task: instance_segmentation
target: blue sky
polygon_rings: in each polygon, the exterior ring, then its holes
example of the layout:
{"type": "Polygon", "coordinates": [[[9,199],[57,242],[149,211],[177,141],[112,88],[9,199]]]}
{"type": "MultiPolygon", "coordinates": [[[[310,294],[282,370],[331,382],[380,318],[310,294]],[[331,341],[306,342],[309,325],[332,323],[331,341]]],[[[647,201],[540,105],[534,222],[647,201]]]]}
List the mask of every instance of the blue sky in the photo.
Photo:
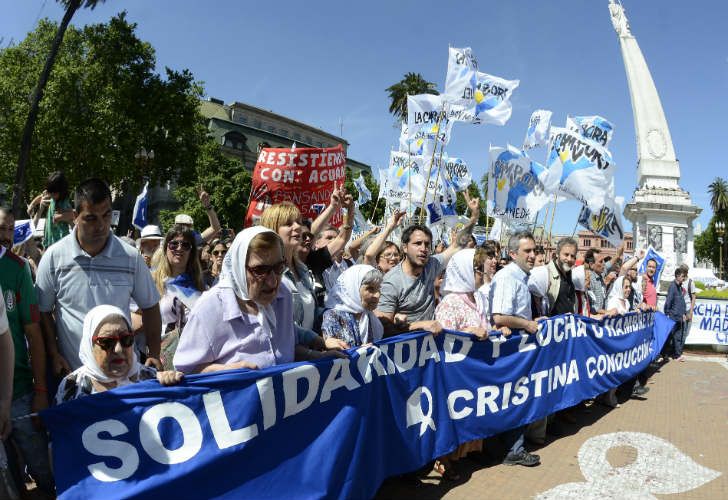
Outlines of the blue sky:
{"type": "MultiPolygon", "coordinates": [[[[473,47],[482,71],[522,82],[513,97],[513,116],[505,126],[457,124],[447,153],[464,158],[479,179],[487,165],[488,145],[521,144],[531,111],[539,107],[554,111],[553,124],[562,125],[566,115],[602,115],[616,125],[611,148],[617,165],[616,192],[629,200],[636,185],[636,148],[629,94],[618,42],[609,18],[607,0],[532,0],[435,2],[427,0],[271,2],[164,0],[111,0],[93,11],[79,11],[73,22],[78,25],[104,21],[122,9],[127,10],[129,20],[138,23],[138,35],[156,48],[158,67],[188,68],[203,82],[208,96],[249,103],[311,124],[338,135],[340,118],[343,122],[343,135],[350,143],[349,156],[374,166],[384,166],[399,134],[388,111],[388,99],[384,89],[412,70],[443,88],[446,70],[448,45],[473,47]]],[[[688,3],[660,0],[623,0],[632,29],[648,62],[665,110],[682,174],[681,184],[704,211],[699,220],[704,228],[710,217],[708,185],[716,176],[728,177],[721,152],[725,143],[725,118],[728,114],[728,37],[724,20],[728,19],[728,3],[723,0],[694,0],[688,3]]],[[[60,20],[63,11],[54,0],[1,0],[0,37],[22,39],[40,16],[60,20]]],[[[568,201],[557,208],[555,232],[572,232],[578,210],[577,204],[568,201]]],[[[539,161],[546,157],[542,147],[531,155],[539,161]]]]}

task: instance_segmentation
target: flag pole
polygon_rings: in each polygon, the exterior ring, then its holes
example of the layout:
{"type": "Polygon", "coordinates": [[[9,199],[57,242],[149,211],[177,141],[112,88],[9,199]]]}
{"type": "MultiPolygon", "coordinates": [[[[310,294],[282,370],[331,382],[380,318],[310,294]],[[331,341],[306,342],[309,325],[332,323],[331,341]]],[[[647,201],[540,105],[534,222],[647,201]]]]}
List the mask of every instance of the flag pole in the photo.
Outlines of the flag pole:
{"type": "MultiPolygon", "coordinates": [[[[443,103],[442,109],[437,121],[436,126],[435,146],[433,147],[433,151],[431,160],[425,180],[424,191],[421,210],[420,215],[420,223],[424,222],[425,218],[424,214],[426,214],[426,199],[428,191],[429,181],[432,168],[434,161],[438,143],[439,142],[438,138],[439,134],[440,124],[445,113],[445,103],[443,103]]],[[[444,143],[441,147],[441,159],[443,148],[444,150],[444,143]]]]}
{"type": "Polygon", "coordinates": [[[552,207],[551,219],[549,228],[548,239],[548,245],[552,244],[551,243],[552,232],[555,216],[557,200],[557,196],[558,195],[554,194],[553,209],[552,207]]]}

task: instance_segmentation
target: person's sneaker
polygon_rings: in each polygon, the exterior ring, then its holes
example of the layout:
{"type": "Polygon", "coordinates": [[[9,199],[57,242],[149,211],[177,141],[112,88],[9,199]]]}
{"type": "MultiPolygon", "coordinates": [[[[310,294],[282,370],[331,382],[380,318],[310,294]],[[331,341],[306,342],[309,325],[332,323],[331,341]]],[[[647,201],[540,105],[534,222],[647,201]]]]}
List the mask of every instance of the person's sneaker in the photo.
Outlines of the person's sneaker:
{"type": "Polygon", "coordinates": [[[686,360],[685,356],[683,355],[682,355],[677,358],[676,357],[677,361],[681,362],[685,362],[686,360]]]}
{"type": "Polygon", "coordinates": [[[649,388],[642,385],[635,385],[632,390],[632,396],[642,396],[646,394],[650,390],[649,388]]]}
{"type": "Polygon", "coordinates": [[[531,467],[536,466],[540,464],[540,459],[539,455],[531,454],[524,450],[516,454],[510,453],[506,456],[503,462],[504,465],[522,465],[527,467],[531,467]]]}

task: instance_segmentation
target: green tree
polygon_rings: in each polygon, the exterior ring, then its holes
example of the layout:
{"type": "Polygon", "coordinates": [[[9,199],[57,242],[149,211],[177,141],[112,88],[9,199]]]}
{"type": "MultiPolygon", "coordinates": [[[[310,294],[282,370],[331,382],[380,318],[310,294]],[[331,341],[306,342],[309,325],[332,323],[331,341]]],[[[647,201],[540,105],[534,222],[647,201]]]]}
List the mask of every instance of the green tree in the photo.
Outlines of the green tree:
{"type": "MultiPolygon", "coordinates": [[[[468,195],[472,198],[480,198],[480,213],[478,221],[478,225],[485,225],[487,217],[485,210],[485,202],[475,181],[472,181],[468,188],[468,195]]],[[[469,216],[470,213],[463,193],[457,193],[456,207],[458,214],[469,216]]]]}
{"type": "Polygon", "coordinates": [[[70,22],[76,11],[82,6],[92,9],[105,0],[59,0],[66,8],[63,18],[57,29],[38,80],[32,91],[26,120],[22,135],[20,152],[18,157],[13,198],[13,209],[15,213],[19,213],[20,204],[23,197],[25,187],[27,166],[31,158],[33,135],[42,97],[52,71],[67,29],[70,22]]]}
{"type": "MultiPolygon", "coordinates": [[[[19,189],[27,188],[30,193],[42,190],[49,172],[63,169],[72,186],[91,175],[103,178],[118,192],[138,193],[145,179],[155,182],[173,180],[183,183],[194,176],[194,167],[200,146],[206,140],[206,130],[198,110],[202,90],[188,70],[176,71],[166,68],[164,78],[155,72],[156,61],[153,47],[135,36],[136,25],[128,22],[124,12],[105,23],[86,26],[81,29],[71,26],[66,29],[64,42],[58,50],[34,127],[32,161],[24,166],[27,183],[21,182],[19,189]],[[149,162],[135,161],[135,154],[142,148],[154,151],[154,160],[149,162]]],[[[10,183],[30,106],[27,99],[36,84],[34,75],[40,73],[46,61],[47,49],[52,43],[59,27],[45,18],[21,43],[0,51],[0,182],[10,183]]]]}
{"type": "Polygon", "coordinates": [[[160,221],[166,230],[173,225],[175,215],[180,212],[189,214],[194,220],[196,228],[201,229],[208,227],[209,223],[207,215],[199,201],[199,190],[206,190],[210,195],[210,202],[215,209],[221,224],[223,228],[231,227],[237,231],[242,229],[248,206],[252,178],[250,173],[240,161],[232,159],[222,153],[218,144],[210,138],[202,147],[193,174],[186,184],[174,190],[173,196],[181,205],[180,210],[170,211],[163,210],[160,214],[160,221]]]}
{"type": "Polygon", "coordinates": [[[408,72],[402,80],[392,85],[386,89],[389,95],[390,102],[389,111],[398,121],[406,121],[407,113],[407,95],[427,94],[438,95],[439,93],[435,84],[424,79],[420,73],[408,72]]]}
{"type": "MultiPolygon", "coordinates": [[[[711,220],[708,226],[704,229],[702,233],[695,237],[694,242],[694,248],[696,256],[699,260],[709,260],[717,268],[719,264],[719,246],[718,237],[713,226],[716,221],[715,215],[711,220]]],[[[726,256],[724,252],[724,259],[726,256]]]]}
{"type": "Polygon", "coordinates": [[[712,183],[707,187],[711,196],[710,204],[712,209],[715,214],[723,218],[728,214],[728,182],[722,178],[716,177],[712,183]]]}

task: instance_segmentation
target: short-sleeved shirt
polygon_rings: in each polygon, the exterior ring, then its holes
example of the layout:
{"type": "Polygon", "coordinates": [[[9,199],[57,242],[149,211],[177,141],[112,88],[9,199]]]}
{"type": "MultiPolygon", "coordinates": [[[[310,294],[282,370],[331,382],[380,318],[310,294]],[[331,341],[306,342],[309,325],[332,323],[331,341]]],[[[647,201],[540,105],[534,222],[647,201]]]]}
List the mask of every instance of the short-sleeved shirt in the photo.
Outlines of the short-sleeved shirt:
{"type": "Polygon", "coordinates": [[[43,244],[46,249],[68,235],[70,231],[70,227],[68,223],[64,222],[53,222],[53,216],[55,215],[56,209],[61,210],[66,210],[71,208],[70,202],[68,198],[60,201],[57,206],[55,200],[51,199],[46,213],[44,233],[43,244]]]}
{"type": "Polygon", "coordinates": [[[244,361],[250,362],[262,368],[293,361],[296,338],[292,321],[293,315],[291,295],[287,288],[281,285],[272,304],[276,319],[276,326],[271,336],[263,329],[256,316],[241,311],[233,289],[223,284],[218,284],[200,297],[192,310],[174,356],[174,365],[176,369],[185,373],[191,373],[209,364],[228,364],[244,361]]]}
{"type": "Polygon", "coordinates": [[[433,320],[435,316],[435,306],[434,285],[435,279],[445,268],[443,255],[434,255],[429,258],[421,274],[416,277],[409,276],[404,271],[402,262],[389,271],[385,276],[381,288],[381,293],[378,310],[385,313],[406,314],[408,322],[426,321],[433,320]]]}
{"type": "Polygon", "coordinates": [[[589,292],[591,293],[592,299],[592,308],[595,312],[606,308],[607,298],[607,288],[602,274],[597,273],[594,271],[589,271],[591,275],[589,292]]]}
{"type": "Polygon", "coordinates": [[[654,283],[652,279],[645,275],[646,284],[645,289],[643,296],[644,302],[650,306],[655,307],[657,306],[657,291],[654,283]]]}
{"type": "Polygon", "coordinates": [[[683,282],[682,286],[683,290],[683,296],[685,300],[686,306],[686,311],[690,312],[691,305],[692,303],[692,299],[695,295],[697,290],[695,285],[692,279],[688,279],[683,282]]]}
{"type": "Polygon", "coordinates": [[[106,246],[98,255],[92,257],[81,248],[76,238],[76,229],[46,251],[39,265],[36,284],[40,311],[54,313],[60,352],[74,370],[82,365],[78,354],[85,315],[95,306],[104,304],[117,306],[129,317],[131,298],[143,310],[158,304],[160,297],[150,273],[141,255],[134,249],[110,233],[106,246]]]}
{"type": "Polygon", "coordinates": [[[531,297],[528,287],[528,279],[529,275],[520,268],[515,262],[511,262],[495,274],[492,283],[490,291],[490,312],[489,317],[495,314],[514,316],[529,320],[532,320],[531,297]]]}
{"type": "Polygon", "coordinates": [[[6,309],[9,328],[15,347],[15,357],[13,383],[13,400],[21,397],[31,392],[33,387],[33,375],[30,365],[25,335],[24,326],[39,322],[38,302],[28,262],[10,251],[5,251],[0,259],[0,286],[3,291],[2,297],[6,309]]]}
{"type": "Polygon", "coordinates": [[[324,338],[336,338],[344,341],[352,347],[380,340],[379,338],[374,337],[371,322],[366,336],[364,338],[360,335],[358,321],[353,313],[333,309],[329,309],[324,312],[323,317],[321,330],[324,338]]]}

